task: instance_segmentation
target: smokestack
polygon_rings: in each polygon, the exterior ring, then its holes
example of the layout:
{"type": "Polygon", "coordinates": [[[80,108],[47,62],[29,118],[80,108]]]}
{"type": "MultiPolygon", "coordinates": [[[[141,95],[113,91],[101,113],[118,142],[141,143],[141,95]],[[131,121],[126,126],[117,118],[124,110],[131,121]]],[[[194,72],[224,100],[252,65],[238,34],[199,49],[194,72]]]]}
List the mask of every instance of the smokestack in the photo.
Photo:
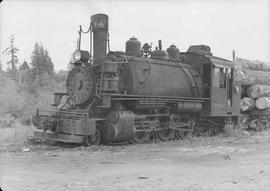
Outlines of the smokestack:
{"type": "Polygon", "coordinates": [[[107,52],[107,46],[108,28],[108,16],[105,14],[97,14],[91,16],[91,22],[93,34],[93,49],[94,63],[97,64],[101,64],[103,61],[107,52]]]}

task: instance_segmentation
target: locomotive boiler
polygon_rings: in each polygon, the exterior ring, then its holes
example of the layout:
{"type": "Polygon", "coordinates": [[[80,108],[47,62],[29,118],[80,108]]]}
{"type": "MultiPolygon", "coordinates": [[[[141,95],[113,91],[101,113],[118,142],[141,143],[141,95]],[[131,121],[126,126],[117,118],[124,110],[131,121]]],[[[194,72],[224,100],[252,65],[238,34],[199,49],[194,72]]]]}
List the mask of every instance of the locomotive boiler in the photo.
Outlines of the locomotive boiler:
{"type": "Polygon", "coordinates": [[[234,63],[228,60],[213,56],[209,46],[203,45],[190,46],[187,52],[180,52],[176,46],[172,45],[166,50],[162,50],[162,42],[158,40],[158,47],[152,51],[150,46],[147,42],[142,46],[140,41],[133,37],[126,42],[125,52],[109,50],[109,27],[108,16],[104,14],[96,14],[91,17],[91,23],[88,31],[91,45],[89,52],[80,49],[81,37],[84,32],[80,26],[78,48],[72,55],[71,64],[72,68],[68,75],[66,85],[67,92],[61,93],[55,93],[54,105],[58,111],[46,111],[38,110],[33,117],[33,124],[39,129],[34,134],[36,136],[63,142],[80,143],[87,145],[98,144],[102,141],[108,143],[124,141],[143,143],[155,138],[165,141],[173,139],[179,139],[187,134],[206,130],[216,134],[224,125],[230,125],[236,122],[239,115],[240,93],[240,84],[234,80],[234,63]]]}

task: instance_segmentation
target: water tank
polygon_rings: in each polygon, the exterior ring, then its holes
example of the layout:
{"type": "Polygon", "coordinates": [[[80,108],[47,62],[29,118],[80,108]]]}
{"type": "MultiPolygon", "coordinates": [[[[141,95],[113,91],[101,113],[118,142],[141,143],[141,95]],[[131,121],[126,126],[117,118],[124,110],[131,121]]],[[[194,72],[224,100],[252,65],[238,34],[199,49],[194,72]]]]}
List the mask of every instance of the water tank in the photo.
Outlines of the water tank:
{"type": "Polygon", "coordinates": [[[126,55],[135,56],[140,57],[141,55],[141,42],[139,41],[133,36],[131,39],[126,42],[126,55]]]}
{"type": "Polygon", "coordinates": [[[180,53],[178,48],[173,44],[168,48],[167,47],[167,51],[169,55],[169,58],[172,60],[178,60],[180,56],[180,53]]]}

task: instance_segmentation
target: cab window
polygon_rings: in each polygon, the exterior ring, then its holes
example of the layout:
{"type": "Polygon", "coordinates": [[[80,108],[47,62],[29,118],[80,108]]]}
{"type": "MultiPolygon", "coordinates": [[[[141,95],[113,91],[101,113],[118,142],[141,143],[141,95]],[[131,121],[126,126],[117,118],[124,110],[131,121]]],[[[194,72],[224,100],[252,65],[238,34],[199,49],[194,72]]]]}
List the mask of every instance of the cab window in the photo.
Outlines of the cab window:
{"type": "Polygon", "coordinates": [[[227,70],[225,73],[224,68],[219,68],[220,74],[219,87],[222,88],[226,88],[226,74],[227,70]]]}
{"type": "Polygon", "coordinates": [[[226,88],[226,72],[224,68],[214,68],[213,71],[213,87],[224,88],[226,88]]]}

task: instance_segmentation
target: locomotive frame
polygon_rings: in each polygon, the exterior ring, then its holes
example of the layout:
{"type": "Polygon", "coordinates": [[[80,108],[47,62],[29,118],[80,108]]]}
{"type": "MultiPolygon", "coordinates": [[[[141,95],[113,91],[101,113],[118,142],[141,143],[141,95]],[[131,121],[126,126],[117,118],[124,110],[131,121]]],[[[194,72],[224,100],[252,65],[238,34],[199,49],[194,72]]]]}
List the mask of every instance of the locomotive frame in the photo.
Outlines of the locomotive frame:
{"type": "Polygon", "coordinates": [[[108,42],[108,16],[103,14],[93,15],[89,30],[90,36],[90,53],[80,49],[82,31],[80,26],[78,48],[73,55],[73,68],[70,72],[67,81],[67,93],[55,93],[54,106],[59,107],[56,111],[48,111],[38,110],[33,117],[33,124],[40,130],[34,132],[34,136],[56,141],[74,143],[84,143],[86,146],[100,144],[101,139],[105,142],[129,141],[135,143],[146,143],[152,138],[158,138],[163,141],[180,138],[190,132],[199,134],[206,131],[214,134],[222,130],[224,125],[237,125],[240,112],[241,85],[234,78],[235,64],[231,61],[213,56],[208,46],[202,45],[191,46],[187,51],[173,58],[167,58],[166,52],[162,51],[160,40],[159,49],[150,53],[155,56],[148,58],[149,52],[143,56],[137,39],[133,38],[136,43],[131,51],[121,52],[107,52],[108,42]],[[173,79],[166,75],[159,81],[164,84],[158,84],[159,79],[154,77],[160,77],[164,74],[169,74],[173,72],[173,79]],[[66,97],[65,103],[60,105],[62,98],[66,97]]]}

